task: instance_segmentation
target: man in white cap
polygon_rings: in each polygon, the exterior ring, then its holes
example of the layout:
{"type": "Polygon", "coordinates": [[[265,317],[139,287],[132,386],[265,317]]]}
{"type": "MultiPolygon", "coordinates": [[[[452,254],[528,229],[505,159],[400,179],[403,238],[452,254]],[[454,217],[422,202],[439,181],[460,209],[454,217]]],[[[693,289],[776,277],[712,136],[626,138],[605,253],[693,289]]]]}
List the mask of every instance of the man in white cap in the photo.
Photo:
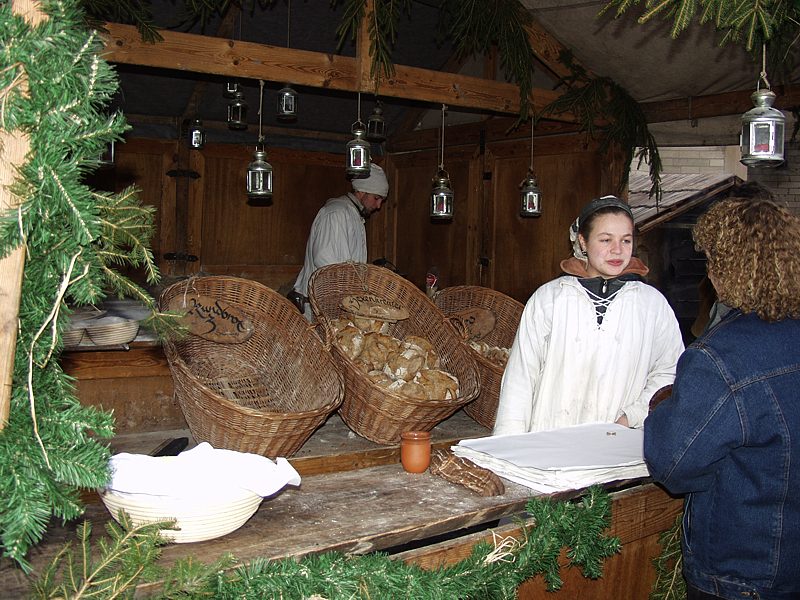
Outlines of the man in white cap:
{"type": "Polygon", "coordinates": [[[317,214],[312,224],[306,247],[304,265],[294,285],[294,289],[288,295],[309,320],[313,320],[313,314],[307,300],[309,279],[314,271],[325,265],[350,261],[365,263],[367,259],[366,233],[364,224],[367,217],[380,208],[385,200],[389,190],[388,180],[382,168],[372,162],[369,178],[352,179],[353,191],[342,196],[329,199],[317,214]]]}

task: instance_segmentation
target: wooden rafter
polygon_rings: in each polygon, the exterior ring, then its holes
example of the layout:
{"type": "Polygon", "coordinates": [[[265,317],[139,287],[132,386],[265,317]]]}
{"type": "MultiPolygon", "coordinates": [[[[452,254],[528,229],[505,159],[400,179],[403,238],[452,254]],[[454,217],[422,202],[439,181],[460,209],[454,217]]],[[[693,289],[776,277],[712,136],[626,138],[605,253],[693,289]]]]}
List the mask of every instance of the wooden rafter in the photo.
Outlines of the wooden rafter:
{"type": "MultiPolygon", "coordinates": [[[[562,63],[559,59],[562,54],[570,50],[565,46],[548,31],[537,21],[533,20],[528,27],[528,39],[532,50],[537,59],[559,79],[563,79],[572,75],[571,70],[562,63]]],[[[583,65],[573,58],[573,63],[582,67],[586,72],[589,77],[594,77],[593,73],[583,65]]]]}
{"type": "MultiPolygon", "coordinates": [[[[206,36],[161,30],[163,41],[154,44],[143,42],[134,26],[106,23],[104,58],[110,62],[219,75],[244,79],[262,79],[266,81],[291,82],[297,85],[355,92],[373,92],[372,84],[361,80],[359,62],[355,58],[206,36]]],[[[485,110],[497,113],[519,114],[519,88],[513,84],[401,65],[396,65],[394,78],[380,82],[380,96],[392,97],[485,110]]],[[[552,90],[538,89],[532,94],[534,110],[540,110],[560,94],[552,90]]]]}

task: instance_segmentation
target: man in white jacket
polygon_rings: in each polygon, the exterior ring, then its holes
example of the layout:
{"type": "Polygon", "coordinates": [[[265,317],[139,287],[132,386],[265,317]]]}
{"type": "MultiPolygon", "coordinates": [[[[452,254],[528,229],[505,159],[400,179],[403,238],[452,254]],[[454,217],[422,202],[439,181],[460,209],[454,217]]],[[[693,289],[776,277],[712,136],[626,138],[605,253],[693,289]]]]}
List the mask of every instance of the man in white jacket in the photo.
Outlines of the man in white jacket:
{"type": "Polygon", "coordinates": [[[575,255],[560,264],[566,274],[541,286],[527,302],[503,377],[494,434],[512,434],[552,429],[590,422],[616,422],[633,427],[641,427],[648,411],[650,398],[661,388],[673,383],[678,358],[684,349],[678,324],[673,311],[661,293],[641,280],[649,269],[633,255],[633,219],[629,206],[612,195],[591,201],[571,229],[575,255]]]}
{"type": "Polygon", "coordinates": [[[369,215],[380,209],[388,194],[389,186],[385,173],[381,167],[372,163],[369,177],[352,180],[353,191],[342,196],[329,199],[317,214],[312,224],[306,247],[304,265],[288,297],[299,307],[303,304],[303,312],[308,320],[313,320],[313,313],[307,300],[309,280],[314,271],[326,265],[350,261],[363,263],[367,261],[367,252],[365,220],[369,215]]]}

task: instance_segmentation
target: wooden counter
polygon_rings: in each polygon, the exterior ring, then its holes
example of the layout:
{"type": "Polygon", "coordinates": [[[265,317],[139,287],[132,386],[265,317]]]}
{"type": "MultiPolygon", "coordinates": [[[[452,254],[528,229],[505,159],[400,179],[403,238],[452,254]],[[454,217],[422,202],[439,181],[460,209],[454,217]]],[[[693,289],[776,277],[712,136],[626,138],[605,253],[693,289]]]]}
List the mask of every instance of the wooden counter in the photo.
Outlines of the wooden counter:
{"type": "MultiPolygon", "coordinates": [[[[299,488],[288,488],[262,503],[255,515],[240,529],[224,537],[199,543],[167,545],[163,550],[164,567],[188,555],[209,563],[228,552],[244,563],[259,556],[272,559],[295,557],[331,550],[360,554],[379,550],[429,569],[452,564],[468,556],[475,542],[492,540],[492,535],[521,535],[518,524],[498,525],[501,518],[522,513],[532,490],[505,480],[506,492],[500,497],[486,498],[428,473],[417,475],[405,473],[400,466],[398,445],[381,446],[353,434],[334,413],[290,461],[304,478],[299,488]]],[[[190,447],[195,444],[172,394],[172,382],[166,360],[159,345],[134,343],[128,348],[64,353],[64,370],[76,378],[80,402],[115,410],[118,435],[110,442],[113,450],[148,454],[170,438],[188,437],[190,447]]],[[[606,561],[602,580],[586,580],[576,568],[562,572],[564,586],[559,593],[548,593],[541,578],[530,580],[518,588],[519,599],[553,600],[646,599],[656,575],[651,561],[661,553],[657,535],[670,528],[683,505],[646,480],[609,484],[614,496],[611,534],[621,537],[622,552],[606,561]]],[[[460,410],[432,431],[433,446],[446,448],[462,439],[488,436],[489,432],[460,410]]],[[[54,524],[28,557],[37,571],[42,568],[66,542],[75,542],[75,525],[84,519],[66,525],[54,524]]],[[[30,585],[20,570],[8,559],[0,559],[0,598],[25,598],[30,585]]],[[[101,535],[110,516],[95,492],[87,492],[84,499],[94,535],[101,535]]],[[[156,590],[142,585],[136,597],[145,597],[156,590]]],[[[566,498],[576,495],[574,491],[560,496],[566,498]]]]}
{"type": "MultiPolygon", "coordinates": [[[[506,492],[502,496],[486,498],[428,473],[417,475],[405,473],[400,466],[397,446],[379,446],[352,434],[335,415],[315,434],[292,462],[304,477],[300,488],[289,488],[262,503],[255,515],[240,529],[224,537],[199,543],[167,545],[162,558],[165,567],[188,555],[208,563],[229,552],[243,563],[257,557],[271,558],[296,557],[331,550],[360,554],[381,550],[428,568],[454,563],[466,556],[477,541],[491,537],[493,529],[505,535],[519,533],[517,525],[497,525],[501,517],[520,514],[533,491],[505,480],[506,492]]],[[[612,533],[621,537],[623,552],[607,561],[606,576],[598,581],[585,580],[578,572],[565,573],[565,588],[554,596],[572,599],[589,598],[646,599],[654,574],[650,560],[661,553],[656,536],[671,526],[682,504],[651,484],[640,481],[615,484],[612,533]]],[[[487,431],[460,412],[434,429],[433,443],[446,447],[461,438],[485,435],[487,431]]],[[[51,527],[44,541],[33,550],[30,559],[38,570],[66,541],[75,541],[74,525],[51,527]]],[[[24,597],[29,585],[22,575],[7,559],[0,563],[0,594],[4,598],[24,597]]],[[[177,430],[138,438],[121,436],[114,440],[118,449],[135,450],[136,443],[152,449],[167,437],[187,432],[177,430]]],[[[89,496],[86,516],[92,523],[96,536],[110,516],[95,494],[89,496]]],[[[520,587],[520,598],[554,598],[537,578],[520,587]]],[[[142,585],[139,596],[145,597],[154,589],[142,585]]]]}

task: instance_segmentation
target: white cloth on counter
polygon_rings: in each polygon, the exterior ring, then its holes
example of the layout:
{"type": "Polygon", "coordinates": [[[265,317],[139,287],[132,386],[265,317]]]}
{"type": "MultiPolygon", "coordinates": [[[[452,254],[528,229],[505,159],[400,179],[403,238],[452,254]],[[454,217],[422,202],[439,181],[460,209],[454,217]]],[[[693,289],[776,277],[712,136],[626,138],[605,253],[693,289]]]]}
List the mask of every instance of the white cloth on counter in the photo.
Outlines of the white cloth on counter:
{"type": "Polygon", "coordinates": [[[452,450],[456,454],[492,471],[499,476],[544,493],[583,488],[590,485],[623,479],[647,477],[649,473],[643,458],[643,431],[612,423],[591,423],[551,430],[519,434],[494,436],[460,441],[452,450]]]}
{"type": "Polygon", "coordinates": [[[112,456],[110,463],[113,476],[107,488],[121,495],[144,494],[184,498],[240,496],[245,489],[263,497],[272,495],[287,485],[300,485],[301,477],[285,458],[278,457],[275,462],[264,456],[224,449],[217,449],[204,442],[176,456],[155,457],[141,454],[121,453],[112,456]]]}

